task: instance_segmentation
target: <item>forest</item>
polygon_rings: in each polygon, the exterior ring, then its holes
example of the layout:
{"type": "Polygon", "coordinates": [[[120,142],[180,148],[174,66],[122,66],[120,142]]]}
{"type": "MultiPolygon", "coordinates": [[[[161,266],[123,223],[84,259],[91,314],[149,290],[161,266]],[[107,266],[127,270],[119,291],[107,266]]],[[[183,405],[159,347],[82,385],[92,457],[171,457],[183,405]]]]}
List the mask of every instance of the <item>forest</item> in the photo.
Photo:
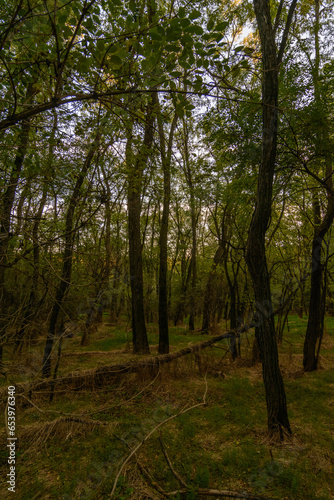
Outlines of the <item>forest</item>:
{"type": "Polygon", "coordinates": [[[334,245],[331,238],[334,215],[334,51],[334,3],[330,0],[9,0],[0,3],[0,397],[6,426],[0,432],[1,498],[44,499],[194,499],[208,498],[334,500],[334,427],[333,423],[334,353],[334,245]]]}

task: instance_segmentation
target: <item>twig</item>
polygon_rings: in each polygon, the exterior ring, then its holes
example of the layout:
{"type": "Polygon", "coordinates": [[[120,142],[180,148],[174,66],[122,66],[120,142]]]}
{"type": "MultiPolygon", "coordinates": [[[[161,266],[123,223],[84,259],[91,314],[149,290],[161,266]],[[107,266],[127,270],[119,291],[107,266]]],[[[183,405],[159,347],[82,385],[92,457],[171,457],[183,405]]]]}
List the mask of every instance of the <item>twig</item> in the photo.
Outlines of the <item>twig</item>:
{"type": "Polygon", "coordinates": [[[149,473],[145,467],[143,466],[139,460],[138,458],[137,460],[137,464],[141,472],[146,476],[153,487],[162,495],[167,498],[169,497],[168,493],[163,490],[159,485],[153,478],[149,473]]]}
{"type": "Polygon", "coordinates": [[[159,439],[163,453],[167,462],[167,463],[176,479],[180,482],[180,484],[189,490],[190,489],[183,479],[175,470],[171,462],[163,443],[161,433],[160,431],[159,439]]]}
{"type": "MultiPolygon", "coordinates": [[[[138,457],[137,458],[137,464],[140,470],[143,474],[147,476],[148,479],[151,484],[159,493],[168,498],[168,496],[166,493],[159,485],[150,474],[147,470],[145,466],[141,463],[138,457]]],[[[123,443],[131,450],[131,448],[127,441],[123,439],[119,436],[115,434],[112,434],[123,443]]]]}
{"type": "Polygon", "coordinates": [[[192,406],[184,409],[178,413],[169,417],[161,422],[147,434],[144,438],[131,452],[126,458],[121,465],[119,470],[116,476],[110,496],[111,499],[115,492],[116,487],[120,476],[125,466],[129,461],[136,453],[139,449],[149,438],[153,433],[163,425],[169,421],[195,408],[206,405],[206,398],[208,387],[206,376],[205,377],[205,384],[206,384],[202,402],[192,406]]]}

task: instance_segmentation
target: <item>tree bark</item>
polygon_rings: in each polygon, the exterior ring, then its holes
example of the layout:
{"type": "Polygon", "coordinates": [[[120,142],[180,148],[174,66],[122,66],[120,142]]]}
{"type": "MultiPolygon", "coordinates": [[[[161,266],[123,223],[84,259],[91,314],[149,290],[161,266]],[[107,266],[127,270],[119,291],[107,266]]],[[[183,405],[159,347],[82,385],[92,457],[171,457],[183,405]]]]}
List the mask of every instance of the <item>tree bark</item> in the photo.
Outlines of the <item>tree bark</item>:
{"type": "Polygon", "coordinates": [[[40,259],[40,249],[38,233],[45,205],[46,204],[49,187],[49,176],[52,168],[53,154],[55,141],[55,137],[57,129],[57,115],[55,110],[53,113],[53,124],[49,142],[48,156],[47,158],[42,195],[33,226],[32,234],[33,250],[33,266],[32,283],[28,303],[25,309],[21,327],[16,338],[13,352],[20,352],[22,348],[22,342],[27,328],[29,324],[29,320],[35,316],[40,305],[36,309],[35,305],[38,289],[38,283],[40,259]]]}
{"type": "Polygon", "coordinates": [[[132,145],[132,141],[133,123],[129,128],[126,149],[126,159],[128,175],[128,223],[129,245],[130,278],[131,290],[133,352],[137,354],[149,353],[149,347],[146,330],[144,307],[143,278],[142,247],[140,223],[141,211],[141,200],[143,177],[144,169],[150,154],[150,150],[153,140],[153,124],[154,120],[153,111],[154,106],[151,100],[147,105],[144,135],[143,141],[137,154],[133,156],[132,145]]]}
{"type": "Polygon", "coordinates": [[[184,143],[184,166],[185,174],[190,193],[190,202],[191,222],[192,240],[191,259],[190,263],[191,269],[191,278],[192,276],[191,284],[190,303],[189,326],[189,331],[193,331],[195,329],[196,301],[197,268],[197,237],[196,233],[197,225],[196,209],[195,204],[195,197],[192,172],[190,162],[189,149],[188,151],[189,131],[185,119],[183,119],[184,143]]]}
{"type": "Polygon", "coordinates": [[[265,247],[265,235],[270,222],[272,198],[273,179],[275,168],[277,144],[278,104],[278,79],[279,65],[282,59],[287,36],[292,18],[295,2],[291,4],[287,22],[278,56],[276,51],[275,34],[271,21],[270,4],[268,0],[254,0],[254,9],[256,17],[261,41],[263,72],[262,85],[262,156],[258,174],[257,195],[255,208],[250,226],[245,257],[252,280],[258,313],[257,338],[262,363],[263,377],[266,395],[269,434],[284,440],[284,433],[291,434],[290,426],[288,417],[285,391],[282,377],[279,366],[278,353],[271,297],[270,283],[267,265],[265,247]]]}
{"type": "Polygon", "coordinates": [[[221,263],[224,257],[224,248],[221,242],[220,242],[219,246],[215,253],[212,266],[207,283],[205,291],[203,310],[202,326],[201,333],[205,334],[209,333],[211,326],[211,322],[215,311],[214,308],[214,288],[218,265],[221,263]]]}
{"type": "MultiPolygon", "coordinates": [[[[320,126],[317,131],[316,155],[325,157],[326,177],[325,186],[327,190],[327,207],[325,217],[321,219],[320,203],[317,194],[314,194],[313,201],[314,223],[314,232],[312,244],[312,261],[311,288],[307,329],[305,337],[303,352],[303,369],[307,372],[316,370],[318,365],[318,359],[323,331],[325,309],[323,306],[326,300],[326,286],[322,285],[324,270],[321,260],[323,251],[322,246],[326,235],[331,226],[334,219],[334,201],[333,182],[332,178],[333,172],[333,161],[331,152],[328,146],[331,140],[329,136],[328,129],[327,116],[323,116],[320,126]]],[[[319,114],[323,114],[322,98],[319,80],[320,56],[319,34],[320,28],[320,4],[319,0],[315,0],[315,61],[313,75],[313,80],[315,95],[315,106],[319,114]]]]}
{"type": "Polygon", "coordinates": [[[73,191],[69,203],[66,215],[65,232],[65,248],[63,256],[63,268],[60,282],[56,291],[55,298],[51,314],[49,325],[49,329],[44,350],[42,373],[42,377],[51,377],[51,355],[54,341],[56,334],[57,323],[59,314],[63,300],[70,284],[72,268],[73,249],[75,233],[73,230],[73,226],[75,210],[80,197],[80,191],[85,178],[92,161],[99,142],[99,137],[98,135],[89,151],[83,166],[79,174],[73,191]]]}
{"type": "Polygon", "coordinates": [[[170,129],[167,152],[166,149],[166,143],[158,95],[156,96],[158,129],[160,142],[160,150],[164,181],[163,209],[160,229],[159,250],[159,350],[159,354],[164,354],[169,353],[169,338],[168,315],[168,225],[170,205],[171,181],[171,175],[170,171],[172,150],[174,134],[178,119],[176,111],[170,129]]]}
{"type": "Polygon", "coordinates": [[[0,235],[0,292],[2,297],[3,291],[5,272],[5,265],[7,257],[7,250],[10,237],[11,213],[15,197],[15,195],[21,172],[28,145],[29,137],[29,132],[30,126],[29,122],[22,123],[22,125],[19,137],[19,142],[12,172],[5,192],[2,199],[0,235]]]}
{"type": "MultiPolygon", "coordinates": [[[[121,376],[126,373],[135,373],[145,369],[153,370],[153,373],[156,374],[155,368],[171,362],[184,356],[189,354],[196,353],[224,339],[229,339],[236,336],[235,331],[228,331],[202,342],[189,346],[175,352],[162,355],[145,357],[136,362],[133,361],[115,365],[105,365],[94,369],[86,370],[82,373],[74,372],[60,378],[55,381],[51,380],[45,380],[37,382],[26,382],[17,384],[16,389],[17,394],[21,393],[25,394],[37,390],[40,397],[45,390],[49,393],[50,388],[54,383],[56,392],[75,390],[85,390],[102,385],[108,381],[121,376]]],[[[5,396],[6,392],[4,389],[0,389],[0,401],[5,396]]]]}

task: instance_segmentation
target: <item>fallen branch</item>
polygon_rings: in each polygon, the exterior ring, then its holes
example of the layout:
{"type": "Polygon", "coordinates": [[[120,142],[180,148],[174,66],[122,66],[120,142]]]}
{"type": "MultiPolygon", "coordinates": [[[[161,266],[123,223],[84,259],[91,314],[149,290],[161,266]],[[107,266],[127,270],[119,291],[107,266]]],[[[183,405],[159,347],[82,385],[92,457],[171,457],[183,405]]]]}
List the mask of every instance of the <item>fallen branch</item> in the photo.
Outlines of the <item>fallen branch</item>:
{"type": "Polygon", "coordinates": [[[129,461],[137,452],[142,445],[148,440],[153,433],[163,425],[169,421],[174,419],[183,414],[189,411],[198,407],[206,405],[206,398],[208,387],[207,381],[205,377],[205,391],[203,396],[203,400],[202,402],[182,410],[178,413],[169,417],[161,422],[148,433],[144,438],[131,452],[122,463],[116,476],[110,496],[111,499],[115,492],[116,487],[120,476],[125,466],[129,461]]]}
{"type": "Polygon", "coordinates": [[[83,433],[93,429],[97,426],[101,426],[103,427],[109,424],[106,422],[84,418],[70,417],[58,417],[57,419],[50,421],[25,426],[21,431],[19,437],[20,440],[26,443],[33,442],[34,447],[38,447],[41,443],[45,443],[51,437],[55,436],[59,439],[64,439],[65,441],[69,438],[71,434],[83,433]],[[75,428],[72,427],[76,424],[75,428]]]}
{"type": "MultiPolygon", "coordinates": [[[[108,365],[78,373],[74,372],[66,376],[58,378],[56,381],[50,380],[42,380],[32,383],[22,383],[16,385],[16,397],[19,398],[21,394],[27,394],[49,395],[49,391],[54,383],[54,393],[84,390],[90,390],[96,387],[102,386],[107,382],[118,377],[120,375],[139,372],[145,369],[152,369],[154,374],[159,367],[175,360],[188,354],[195,353],[221,340],[235,337],[238,333],[234,331],[229,331],[214,337],[207,340],[172,353],[146,358],[136,362],[131,362],[115,365],[108,365]]],[[[7,393],[6,387],[0,391],[0,395],[2,400],[6,397],[7,393]]]]}
{"type": "Polygon", "coordinates": [[[162,439],[161,433],[160,431],[159,439],[163,454],[170,469],[174,476],[179,482],[181,485],[189,490],[191,489],[189,487],[183,479],[177,472],[174,468],[169,457],[167,452],[164,446],[162,439]]]}
{"type": "Polygon", "coordinates": [[[92,415],[100,413],[104,413],[106,410],[110,410],[124,405],[132,401],[139,396],[144,392],[152,385],[153,385],[157,378],[158,378],[159,372],[158,372],[155,378],[148,383],[145,387],[135,394],[128,399],[116,404],[110,405],[104,405],[97,409],[92,411],[88,411],[80,413],[69,413],[62,411],[57,410],[43,409],[39,407],[30,399],[23,394],[20,394],[20,397],[23,398],[30,404],[34,407],[41,413],[46,413],[57,414],[62,416],[75,417],[84,417],[88,415],[92,415]]]}
{"type": "MultiPolygon", "coordinates": [[[[207,496],[213,496],[221,498],[223,497],[227,498],[231,498],[251,500],[278,500],[276,498],[249,494],[245,492],[235,492],[227,490],[218,490],[214,489],[198,488],[199,489],[190,490],[198,495],[207,496]]],[[[165,492],[165,495],[169,497],[177,497],[177,495],[189,493],[191,491],[188,489],[184,489],[182,490],[177,490],[170,492],[165,492]]]]}

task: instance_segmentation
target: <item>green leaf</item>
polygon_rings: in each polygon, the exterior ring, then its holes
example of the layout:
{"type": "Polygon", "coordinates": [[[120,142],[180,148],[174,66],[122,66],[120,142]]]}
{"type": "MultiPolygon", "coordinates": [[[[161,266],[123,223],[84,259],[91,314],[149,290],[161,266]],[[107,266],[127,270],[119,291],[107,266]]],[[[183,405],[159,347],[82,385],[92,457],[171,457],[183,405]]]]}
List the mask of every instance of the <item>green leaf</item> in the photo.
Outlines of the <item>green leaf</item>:
{"type": "Polygon", "coordinates": [[[170,24],[170,28],[177,30],[180,30],[180,20],[177,18],[175,18],[171,20],[170,24]]]}
{"type": "Polygon", "coordinates": [[[211,31],[214,25],[214,20],[212,19],[210,19],[207,24],[207,30],[210,31],[211,31]]]}
{"type": "Polygon", "coordinates": [[[194,20],[198,18],[202,15],[200,11],[196,10],[192,12],[188,15],[188,17],[190,20],[194,20]]]}
{"type": "MultiPolygon", "coordinates": [[[[57,23],[59,27],[61,27],[65,26],[66,20],[67,22],[68,14],[67,12],[66,12],[61,15],[59,15],[58,19],[58,23],[57,23]]],[[[28,23],[26,23],[26,30],[28,27],[28,23]]]]}
{"type": "Polygon", "coordinates": [[[250,69],[250,66],[248,61],[247,60],[243,60],[242,62],[241,60],[240,66],[245,69],[250,69]]]}
{"type": "Polygon", "coordinates": [[[178,60],[180,66],[185,69],[189,69],[191,66],[188,62],[186,58],[181,58],[183,59],[179,59],[179,62],[178,60]]]}
{"type": "Polygon", "coordinates": [[[114,54],[115,55],[111,55],[110,60],[111,61],[113,65],[118,66],[118,67],[122,65],[122,61],[121,60],[118,56],[114,54]]]}
{"type": "Polygon", "coordinates": [[[166,40],[169,41],[175,41],[179,40],[182,34],[181,30],[179,31],[171,30],[173,29],[169,28],[167,30],[166,36],[166,40]]]}
{"type": "Polygon", "coordinates": [[[185,45],[192,47],[193,43],[193,39],[190,34],[185,34],[185,35],[181,37],[181,43],[183,46],[187,46],[185,45]]]}
{"type": "Polygon", "coordinates": [[[62,36],[63,34],[64,39],[68,39],[69,38],[73,35],[73,31],[72,31],[71,27],[70,27],[66,25],[65,25],[62,31],[62,36]]]}
{"type": "Polygon", "coordinates": [[[185,32],[188,33],[194,34],[201,35],[203,34],[203,30],[201,26],[197,25],[191,25],[185,29],[185,32]]]}
{"type": "Polygon", "coordinates": [[[154,28],[149,31],[150,37],[154,40],[159,40],[160,42],[161,38],[161,34],[158,31],[156,27],[154,28]]]}
{"type": "Polygon", "coordinates": [[[227,22],[222,22],[218,24],[215,27],[215,31],[222,31],[226,29],[226,27],[230,24],[227,22]]]}
{"type": "Polygon", "coordinates": [[[240,67],[236,67],[232,69],[231,73],[232,77],[236,77],[239,76],[239,75],[241,71],[240,67]]]}
{"type": "Polygon", "coordinates": [[[134,0],[130,0],[129,5],[129,9],[130,9],[132,13],[136,14],[137,12],[137,6],[135,1],[134,0]]]}
{"type": "Polygon", "coordinates": [[[178,17],[180,18],[184,18],[185,16],[185,9],[184,7],[180,7],[178,11],[178,17]]]}
{"type": "Polygon", "coordinates": [[[185,19],[181,19],[180,22],[182,27],[184,28],[188,27],[191,23],[189,19],[187,18],[183,18],[185,19]]]}
{"type": "Polygon", "coordinates": [[[224,35],[225,34],[219,33],[214,33],[213,36],[216,42],[220,42],[223,39],[224,35]]]}
{"type": "Polygon", "coordinates": [[[91,17],[87,18],[84,24],[87,30],[88,29],[89,31],[93,30],[94,26],[94,24],[91,18],[89,18],[91,17]]]}
{"type": "Polygon", "coordinates": [[[179,117],[182,119],[184,115],[184,110],[183,108],[179,108],[181,109],[177,110],[179,117]]]}
{"type": "Polygon", "coordinates": [[[234,52],[239,52],[244,50],[244,46],[239,46],[234,49],[236,51],[234,52]]]}
{"type": "Polygon", "coordinates": [[[158,31],[161,36],[161,37],[165,37],[165,30],[162,26],[158,25],[157,28],[158,31]]]}
{"type": "Polygon", "coordinates": [[[201,90],[202,88],[203,83],[202,79],[200,79],[198,78],[193,85],[194,90],[197,92],[201,90]]]}
{"type": "Polygon", "coordinates": [[[77,61],[77,66],[79,70],[85,72],[89,70],[89,65],[90,67],[89,60],[85,58],[83,58],[77,61]]]}
{"type": "Polygon", "coordinates": [[[210,56],[211,56],[216,53],[216,49],[214,48],[212,48],[208,50],[207,54],[210,56]]]}
{"type": "Polygon", "coordinates": [[[181,50],[180,47],[174,44],[167,44],[165,47],[166,50],[172,52],[179,52],[181,50]]]}
{"type": "Polygon", "coordinates": [[[98,40],[97,43],[97,47],[98,51],[103,52],[105,47],[104,42],[103,40],[98,40]]]}

